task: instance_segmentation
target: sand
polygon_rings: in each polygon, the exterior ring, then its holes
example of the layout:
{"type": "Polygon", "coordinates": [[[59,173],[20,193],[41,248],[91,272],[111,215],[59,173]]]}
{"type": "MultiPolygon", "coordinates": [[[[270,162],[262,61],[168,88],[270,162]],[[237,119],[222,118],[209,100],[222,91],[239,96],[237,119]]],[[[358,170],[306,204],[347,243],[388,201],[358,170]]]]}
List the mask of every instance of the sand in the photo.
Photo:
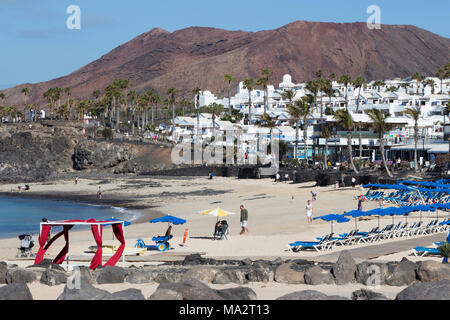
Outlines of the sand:
{"type": "MultiPolygon", "coordinates": [[[[307,222],[305,209],[306,201],[311,198],[311,190],[317,191],[317,201],[313,202],[314,217],[332,213],[340,214],[357,208],[356,197],[362,193],[361,189],[348,187],[336,190],[333,186],[323,187],[314,187],[314,183],[293,184],[289,183],[275,183],[272,179],[252,180],[240,180],[233,178],[214,177],[211,181],[205,177],[192,178],[160,177],[122,177],[103,181],[80,179],[77,185],[70,181],[58,181],[30,184],[31,190],[23,192],[21,196],[51,196],[55,198],[96,202],[95,194],[100,184],[104,191],[102,203],[114,204],[130,208],[135,211],[137,220],[124,230],[127,246],[133,247],[137,238],[142,238],[150,245],[152,236],[164,234],[167,227],[166,223],[152,224],[148,223],[148,219],[166,214],[170,214],[188,220],[185,225],[173,227],[172,253],[204,253],[205,257],[238,259],[243,258],[257,259],[261,258],[273,260],[279,257],[287,259],[318,257],[329,253],[297,252],[288,251],[288,243],[299,240],[310,241],[331,231],[331,223],[316,219],[311,224],[307,222]],[[216,217],[199,215],[199,211],[217,207],[236,213],[225,218],[228,222],[230,229],[228,240],[211,240],[216,217]],[[248,234],[240,236],[239,205],[245,205],[249,213],[248,234]],[[185,229],[190,230],[186,245],[181,246],[185,229]]],[[[352,291],[357,290],[362,285],[332,286],[285,285],[274,283],[266,284],[254,283],[248,285],[257,292],[259,299],[274,299],[281,295],[307,288],[330,294],[350,295],[352,291]]],[[[70,233],[70,255],[77,256],[83,255],[88,247],[95,244],[90,230],[76,231],[70,233]]],[[[15,261],[14,257],[17,251],[18,239],[0,239],[0,261],[29,265],[31,261],[15,261]]],[[[63,286],[49,287],[34,283],[30,287],[34,297],[38,299],[55,299],[62,291],[63,286]]],[[[141,285],[122,284],[98,286],[112,292],[129,288],[140,288],[146,297],[156,289],[156,285],[141,285]]],[[[404,256],[413,261],[437,258],[411,256],[411,249],[375,259],[381,261],[390,261],[401,260],[404,256]]],[[[335,234],[347,232],[355,227],[354,218],[350,222],[332,225],[335,234]]],[[[365,221],[358,221],[358,230],[367,231],[378,224],[378,220],[373,218],[365,221]]],[[[0,192],[10,192],[17,194],[17,184],[0,184],[0,192]]],[[[118,244],[113,238],[109,227],[103,234],[104,244],[118,244]]],[[[392,297],[403,288],[383,287],[380,292],[392,297]]],[[[64,243],[58,240],[47,252],[51,256],[59,252],[64,243]]],[[[379,207],[376,201],[366,201],[362,210],[369,210],[379,207]]],[[[391,223],[392,218],[381,218],[381,226],[391,223]]],[[[423,219],[426,224],[435,214],[424,214],[423,219]]],[[[408,222],[417,221],[419,215],[408,218],[408,222]]],[[[159,254],[150,250],[146,255],[159,254]]],[[[423,243],[425,247],[432,243],[423,243]]],[[[125,263],[138,265],[139,263],[125,263]]],[[[332,249],[338,251],[343,249],[332,249]]]]}

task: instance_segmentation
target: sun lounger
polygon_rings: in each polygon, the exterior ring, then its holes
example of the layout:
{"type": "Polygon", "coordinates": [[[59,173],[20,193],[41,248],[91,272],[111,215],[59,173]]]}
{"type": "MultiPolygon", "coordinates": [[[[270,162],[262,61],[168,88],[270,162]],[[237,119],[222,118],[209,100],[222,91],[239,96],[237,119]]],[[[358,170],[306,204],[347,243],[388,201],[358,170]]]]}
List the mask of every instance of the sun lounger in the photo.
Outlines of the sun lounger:
{"type": "Polygon", "coordinates": [[[333,242],[332,238],[334,234],[335,233],[332,233],[322,238],[322,240],[318,241],[314,241],[310,242],[306,241],[299,241],[292,243],[289,244],[289,246],[290,250],[295,252],[303,250],[313,249],[319,252],[323,250],[327,250],[332,242],[333,242]]]}
{"type": "Polygon", "coordinates": [[[416,256],[420,256],[422,257],[428,254],[429,255],[441,255],[438,249],[436,248],[418,247],[416,247],[412,249],[414,255],[416,256]]]}

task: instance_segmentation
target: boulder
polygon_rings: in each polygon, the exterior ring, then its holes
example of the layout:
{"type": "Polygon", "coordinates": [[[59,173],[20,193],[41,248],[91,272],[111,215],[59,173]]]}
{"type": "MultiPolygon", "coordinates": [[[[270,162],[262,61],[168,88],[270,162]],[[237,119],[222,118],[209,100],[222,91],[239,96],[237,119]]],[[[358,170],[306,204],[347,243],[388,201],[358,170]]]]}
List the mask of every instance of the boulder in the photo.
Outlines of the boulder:
{"type": "Polygon", "coordinates": [[[409,285],[416,280],[416,273],[417,265],[413,262],[412,262],[405,258],[403,258],[398,265],[394,268],[393,272],[389,274],[385,280],[386,285],[397,286],[409,285]]]}
{"type": "Polygon", "coordinates": [[[198,280],[194,279],[190,279],[185,281],[174,283],[167,282],[161,283],[153,294],[148,298],[151,300],[157,300],[166,297],[170,299],[170,297],[177,298],[177,299],[181,296],[181,300],[223,300],[225,299],[221,296],[214,290],[210,288],[202,282],[198,280]]]}
{"type": "Polygon", "coordinates": [[[127,271],[123,268],[116,266],[108,266],[106,267],[101,269],[97,277],[96,282],[99,284],[123,283],[127,274],[127,271]]]}
{"type": "Polygon", "coordinates": [[[99,289],[94,287],[83,277],[81,277],[78,289],[76,284],[71,283],[71,285],[66,284],[63,293],[56,300],[99,300],[107,298],[111,295],[108,291],[99,289]]]}
{"type": "Polygon", "coordinates": [[[212,282],[217,272],[217,270],[207,266],[193,266],[183,275],[182,279],[183,281],[191,279],[195,279],[206,282],[212,282]]]}
{"type": "Polygon", "coordinates": [[[219,290],[215,290],[217,294],[226,300],[257,300],[257,296],[255,292],[251,289],[246,287],[238,287],[236,288],[231,288],[219,290]]]}
{"type": "Polygon", "coordinates": [[[106,296],[101,300],[123,300],[127,301],[134,300],[146,300],[144,296],[140,290],[132,288],[128,289],[116,292],[106,296]]]}
{"type": "Polygon", "coordinates": [[[49,286],[59,285],[60,284],[67,283],[67,277],[65,273],[66,272],[57,271],[52,269],[48,269],[42,273],[41,280],[40,278],[40,283],[42,283],[49,286]]]}
{"type": "Polygon", "coordinates": [[[335,278],[336,284],[341,285],[353,282],[355,281],[356,264],[353,258],[350,253],[346,249],[340,253],[337,262],[333,265],[332,272],[335,278]]]}
{"type": "Polygon", "coordinates": [[[396,300],[450,300],[450,280],[441,280],[443,281],[431,282],[417,282],[409,286],[397,294],[396,300]]]}
{"type": "Polygon", "coordinates": [[[9,284],[5,286],[0,287],[0,300],[33,300],[33,298],[31,293],[26,283],[24,282],[17,282],[19,283],[15,283],[9,284]]]}
{"type": "Polygon", "coordinates": [[[388,298],[381,294],[370,290],[363,289],[352,292],[351,300],[389,300],[388,298]]]}
{"type": "Polygon", "coordinates": [[[186,272],[186,268],[166,268],[162,269],[155,269],[155,272],[153,276],[153,280],[158,283],[165,283],[178,282],[182,281],[183,277],[186,272]]]}
{"type": "Polygon", "coordinates": [[[50,259],[45,258],[47,259],[43,259],[40,263],[31,265],[26,267],[27,269],[30,268],[35,268],[52,269],[61,271],[65,271],[65,270],[61,265],[57,264],[53,264],[53,261],[50,259]]]}
{"type": "Polygon", "coordinates": [[[81,170],[95,168],[111,168],[121,163],[132,159],[136,156],[137,150],[135,146],[128,144],[116,144],[108,142],[99,142],[91,140],[85,140],[78,143],[74,148],[73,161],[73,167],[77,170],[81,170]]]}
{"type": "Polygon", "coordinates": [[[32,271],[26,270],[22,268],[12,268],[7,270],[6,275],[6,283],[10,284],[15,283],[21,282],[30,283],[36,280],[36,273],[32,271]]]}
{"type": "Polygon", "coordinates": [[[436,261],[430,260],[419,262],[419,266],[417,270],[417,275],[419,280],[423,282],[432,282],[444,280],[450,280],[450,264],[444,264],[436,261]]]}
{"type": "Polygon", "coordinates": [[[313,266],[306,271],[304,276],[306,285],[307,284],[313,285],[326,284],[334,284],[334,280],[333,276],[330,271],[323,269],[319,266],[313,266]]]}
{"type": "Polygon", "coordinates": [[[388,274],[388,265],[383,263],[375,263],[364,261],[356,266],[355,278],[357,282],[363,284],[367,286],[371,286],[380,285],[384,284],[386,278],[388,274]]]}
{"type": "Polygon", "coordinates": [[[248,270],[247,269],[239,268],[229,268],[231,269],[219,270],[218,270],[214,277],[214,278],[211,283],[218,284],[226,284],[231,283],[244,284],[248,283],[247,274],[248,270]]]}
{"type": "Polygon", "coordinates": [[[158,288],[149,298],[149,300],[183,300],[183,296],[182,293],[171,289],[158,288]]]}
{"type": "Polygon", "coordinates": [[[276,299],[277,300],[348,300],[348,298],[340,296],[333,295],[329,296],[323,293],[313,290],[302,290],[304,291],[299,291],[284,295],[276,299]]]}
{"type": "Polygon", "coordinates": [[[0,284],[5,284],[6,282],[7,265],[7,263],[2,261],[0,263],[0,284]]]}
{"type": "Polygon", "coordinates": [[[304,284],[305,282],[304,276],[304,272],[296,270],[295,269],[296,263],[292,262],[287,262],[289,263],[284,263],[279,265],[275,271],[274,278],[276,282],[291,284],[304,284]]]}
{"type": "Polygon", "coordinates": [[[126,278],[127,282],[136,284],[149,283],[154,282],[154,278],[155,274],[154,268],[150,267],[143,267],[141,268],[131,268],[128,270],[128,274],[126,278]]]}
{"type": "Polygon", "coordinates": [[[187,266],[194,265],[200,265],[205,264],[205,259],[200,256],[202,255],[198,254],[193,254],[186,256],[183,262],[183,265],[187,266]]]}
{"type": "Polygon", "coordinates": [[[262,261],[257,261],[252,264],[249,268],[247,275],[247,279],[252,282],[266,282],[273,281],[274,279],[274,271],[271,264],[269,262],[260,260],[262,261]]]}

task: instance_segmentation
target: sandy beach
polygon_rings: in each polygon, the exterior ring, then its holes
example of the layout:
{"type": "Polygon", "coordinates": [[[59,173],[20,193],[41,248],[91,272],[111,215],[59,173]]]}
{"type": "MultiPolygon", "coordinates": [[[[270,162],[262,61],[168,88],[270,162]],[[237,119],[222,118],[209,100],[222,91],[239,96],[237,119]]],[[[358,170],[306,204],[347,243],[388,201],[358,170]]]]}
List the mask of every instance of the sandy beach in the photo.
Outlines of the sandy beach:
{"type": "MultiPolygon", "coordinates": [[[[239,180],[235,178],[215,177],[212,181],[203,176],[198,178],[168,177],[118,177],[114,179],[95,180],[80,179],[76,185],[73,181],[62,180],[42,183],[31,183],[29,191],[24,192],[19,196],[47,197],[58,199],[67,199],[91,203],[96,202],[128,208],[136,212],[136,220],[125,229],[126,247],[133,247],[137,239],[142,238],[149,244],[153,236],[164,234],[168,224],[150,224],[147,220],[166,214],[170,214],[187,220],[187,224],[173,227],[174,238],[170,241],[173,248],[169,253],[202,253],[205,257],[238,259],[243,258],[272,260],[280,257],[284,259],[296,259],[301,258],[312,259],[331,253],[299,252],[290,252],[287,244],[298,240],[311,241],[316,237],[331,233],[331,223],[315,219],[312,224],[307,223],[305,206],[307,200],[311,198],[311,190],[317,191],[317,200],[313,202],[314,217],[332,213],[340,214],[357,208],[356,197],[363,192],[358,188],[314,187],[314,183],[297,184],[285,183],[275,183],[272,179],[254,180],[239,180]],[[226,217],[230,227],[230,235],[227,240],[212,240],[216,217],[199,215],[199,211],[217,207],[236,213],[226,217]],[[249,211],[248,234],[240,236],[239,207],[240,203],[245,206],[249,211]],[[96,200],[95,195],[99,185],[103,191],[103,200],[96,200]],[[189,229],[189,236],[186,244],[182,246],[185,229],[189,229]]],[[[257,293],[259,299],[273,299],[284,294],[304,289],[308,285],[285,285],[277,283],[263,284],[253,283],[249,285],[257,293]]],[[[70,234],[70,255],[79,256],[95,243],[90,230],[77,231],[74,227],[70,234]]],[[[30,265],[33,261],[18,261],[14,259],[18,244],[17,238],[0,240],[0,260],[24,266],[30,265]]],[[[48,287],[34,282],[29,288],[36,299],[54,299],[62,292],[63,286],[48,287]]],[[[363,285],[351,285],[342,286],[314,286],[313,289],[329,294],[349,295],[363,285]]],[[[410,249],[384,256],[376,257],[375,261],[398,261],[405,257],[413,261],[429,259],[439,261],[439,258],[411,256],[410,249]]],[[[112,292],[131,287],[141,289],[146,297],[156,289],[157,285],[139,285],[124,284],[100,286],[112,292]]],[[[337,234],[349,231],[356,227],[353,219],[347,223],[333,224],[333,232],[337,234]]],[[[357,222],[359,231],[367,231],[378,224],[377,218],[357,222]]],[[[403,287],[383,287],[378,290],[389,297],[394,297],[403,287]]],[[[0,184],[0,193],[10,193],[18,195],[17,185],[0,184]]],[[[63,241],[58,240],[48,251],[49,256],[56,255],[63,245],[63,241]]],[[[108,228],[103,235],[104,244],[117,244],[108,228]]],[[[369,210],[379,207],[376,201],[368,201],[364,203],[363,210],[369,210]]],[[[381,218],[380,225],[384,226],[392,222],[391,217],[381,218]]],[[[432,214],[423,214],[423,221],[426,223],[436,216],[432,214]]],[[[419,214],[408,217],[408,222],[418,221],[419,214]]],[[[138,265],[143,263],[127,261],[126,265],[138,265]]],[[[145,255],[160,254],[156,251],[149,251],[145,255]]],[[[361,244],[350,247],[351,249],[368,245],[361,244]]],[[[333,249],[333,253],[343,249],[333,249]]],[[[404,219],[396,218],[396,222],[404,219]]],[[[432,245],[425,242],[424,246],[432,245]]]]}

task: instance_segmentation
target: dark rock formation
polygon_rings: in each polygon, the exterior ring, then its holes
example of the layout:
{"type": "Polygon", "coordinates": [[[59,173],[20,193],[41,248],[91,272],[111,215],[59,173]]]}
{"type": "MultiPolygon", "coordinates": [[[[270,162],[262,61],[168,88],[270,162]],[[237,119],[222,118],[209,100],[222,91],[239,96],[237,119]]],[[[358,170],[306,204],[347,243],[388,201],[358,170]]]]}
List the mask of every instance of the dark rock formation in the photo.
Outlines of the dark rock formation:
{"type": "Polygon", "coordinates": [[[313,290],[305,290],[303,291],[299,291],[284,295],[276,299],[277,300],[348,300],[348,298],[340,296],[337,296],[333,295],[329,296],[323,293],[313,290]]]}
{"type": "Polygon", "coordinates": [[[436,261],[429,260],[423,261],[418,263],[419,266],[417,270],[418,281],[419,280],[423,282],[432,282],[444,280],[450,280],[450,265],[441,263],[436,261]]]}
{"type": "Polygon", "coordinates": [[[335,278],[336,284],[340,285],[352,282],[356,281],[355,280],[356,264],[353,258],[347,250],[345,250],[340,253],[338,260],[333,267],[332,272],[335,278]]]}
{"type": "Polygon", "coordinates": [[[123,283],[125,280],[125,276],[126,278],[128,270],[117,266],[107,266],[99,271],[96,281],[99,284],[123,283]]]}
{"type": "Polygon", "coordinates": [[[409,285],[416,280],[416,273],[417,265],[413,262],[412,262],[405,258],[403,258],[398,265],[394,268],[393,272],[389,274],[385,280],[386,285],[396,286],[409,285]]]}
{"type": "Polygon", "coordinates": [[[330,271],[324,269],[319,266],[314,266],[310,268],[305,272],[305,283],[308,284],[312,285],[325,284],[335,284],[333,276],[330,271]]]}
{"type": "Polygon", "coordinates": [[[450,300],[450,280],[442,280],[442,281],[422,283],[418,282],[411,285],[396,295],[396,300],[450,300]]]}
{"type": "Polygon", "coordinates": [[[32,271],[26,270],[22,268],[8,268],[6,274],[6,283],[10,284],[15,283],[21,282],[30,283],[36,280],[36,273],[32,271]]]}
{"type": "Polygon", "coordinates": [[[361,289],[353,292],[351,298],[351,300],[389,300],[388,298],[381,294],[370,290],[361,289]]]}
{"type": "Polygon", "coordinates": [[[19,283],[14,283],[6,285],[7,286],[0,287],[0,300],[33,300],[33,298],[31,293],[26,283],[24,282],[17,282],[19,283]]]}

